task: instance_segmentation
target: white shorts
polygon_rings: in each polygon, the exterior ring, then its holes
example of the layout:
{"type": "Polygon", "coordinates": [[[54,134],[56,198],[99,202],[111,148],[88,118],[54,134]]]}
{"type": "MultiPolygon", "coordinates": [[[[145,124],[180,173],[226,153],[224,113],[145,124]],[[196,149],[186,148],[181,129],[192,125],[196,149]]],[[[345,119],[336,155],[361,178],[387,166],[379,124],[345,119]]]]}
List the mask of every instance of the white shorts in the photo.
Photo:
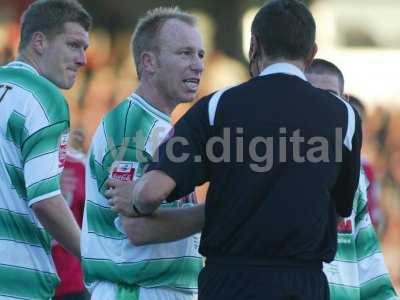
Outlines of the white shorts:
{"type": "MultiPolygon", "coordinates": [[[[197,294],[189,293],[184,293],[173,289],[162,287],[155,288],[139,288],[139,300],[197,300],[197,294]]],[[[91,300],[117,300],[116,298],[118,290],[118,285],[114,283],[108,282],[96,282],[91,290],[91,300]]]]}

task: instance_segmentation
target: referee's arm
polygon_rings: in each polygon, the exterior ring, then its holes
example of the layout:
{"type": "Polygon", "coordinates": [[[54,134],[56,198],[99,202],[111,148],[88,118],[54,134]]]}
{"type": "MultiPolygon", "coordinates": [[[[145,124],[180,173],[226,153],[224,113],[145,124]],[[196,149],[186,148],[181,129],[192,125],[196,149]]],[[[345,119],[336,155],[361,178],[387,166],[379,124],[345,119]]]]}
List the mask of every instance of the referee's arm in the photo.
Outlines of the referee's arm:
{"type": "Polygon", "coordinates": [[[355,129],[352,141],[352,146],[351,150],[347,149],[344,145],[343,150],[343,160],[340,172],[335,185],[331,193],[332,196],[335,202],[337,214],[342,217],[347,217],[351,214],[354,195],[358,185],[360,173],[362,136],[361,120],[357,112],[355,112],[355,129]]]}

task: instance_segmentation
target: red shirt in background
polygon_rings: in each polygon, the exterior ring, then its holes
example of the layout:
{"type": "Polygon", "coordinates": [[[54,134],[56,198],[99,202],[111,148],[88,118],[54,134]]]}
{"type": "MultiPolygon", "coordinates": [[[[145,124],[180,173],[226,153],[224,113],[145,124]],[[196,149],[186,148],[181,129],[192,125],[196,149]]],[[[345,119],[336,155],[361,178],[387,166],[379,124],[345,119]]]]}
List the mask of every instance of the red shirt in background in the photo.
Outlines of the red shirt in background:
{"type": "Polygon", "coordinates": [[[379,198],[379,184],[376,179],[372,165],[368,161],[364,156],[362,159],[362,166],[365,172],[365,174],[369,182],[368,193],[367,195],[368,199],[367,206],[368,204],[368,210],[373,224],[375,228],[378,228],[383,220],[382,213],[380,209],[379,198]]]}
{"type": "MultiPolygon", "coordinates": [[[[69,149],[66,157],[63,174],[61,180],[61,189],[64,196],[69,205],[76,220],[81,228],[83,215],[85,196],[85,166],[84,161],[85,157],[83,153],[69,149]]],[[[56,297],[63,296],[74,293],[78,293],[84,290],[83,278],[83,274],[81,269],[80,260],[72,255],[60,245],[56,243],[52,249],[52,254],[56,269],[61,281],[56,290],[56,297]]]]}

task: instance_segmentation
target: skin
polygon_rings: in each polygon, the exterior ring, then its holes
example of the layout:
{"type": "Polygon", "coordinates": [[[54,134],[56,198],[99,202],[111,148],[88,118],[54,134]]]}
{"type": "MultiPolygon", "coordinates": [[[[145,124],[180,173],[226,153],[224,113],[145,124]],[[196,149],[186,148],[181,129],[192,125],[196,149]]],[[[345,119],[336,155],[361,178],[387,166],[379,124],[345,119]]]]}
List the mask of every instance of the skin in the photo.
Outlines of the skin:
{"type": "Polygon", "coordinates": [[[88,33],[82,26],[77,23],[68,22],[64,24],[64,31],[54,36],[47,36],[41,32],[34,33],[30,45],[22,51],[18,59],[32,65],[39,73],[57,86],[62,89],[70,89],[73,85],[76,79],[77,72],[82,66],[86,65],[86,56],[85,52],[88,46],[88,42],[89,38],[88,33]]]}
{"type": "Polygon", "coordinates": [[[143,52],[141,56],[142,74],[139,86],[136,92],[159,109],[169,115],[177,104],[187,102],[193,101],[197,92],[204,66],[203,60],[204,54],[203,46],[200,34],[197,28],[176,19],[170,19],[164,23],[159,33],[158,42],[159,48],[158,50],[143,52]],[[189,84],[188,80],[193,81],[189,84]]]}
{"type": "Polygon", "coordinates": [[[339,79],[337,75],[326,73],[322,74],[312,73],[307,73],[306,76],[308,80],[314,87],[330,91],[334,93],[339,96],[342,96],[341,89],[342,91],[339,79]]]}

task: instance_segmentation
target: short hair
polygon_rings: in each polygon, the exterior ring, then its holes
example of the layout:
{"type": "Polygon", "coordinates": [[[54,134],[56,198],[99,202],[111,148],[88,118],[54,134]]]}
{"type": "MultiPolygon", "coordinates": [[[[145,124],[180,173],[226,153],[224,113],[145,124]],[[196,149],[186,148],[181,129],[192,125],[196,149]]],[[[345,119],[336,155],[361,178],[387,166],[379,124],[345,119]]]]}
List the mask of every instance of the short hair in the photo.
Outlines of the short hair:
{"type": "Polygon", "coordinates": [[[165,22],[171,19],[176,19],[192,26],[197,26],[197,19],[192,15],[179,9],[178,7],[159,7],[154,9],[147,11],[145,15],[141,18],[138,21],[131,39],[131,46],[135,65],[138,78],[140,79],[142,70],[140,59],[143,52],[148,51],[153,51],[158,52],[159,50],[158,39],[160,31],[165,22]]]}
{"type": "Polygon", "coordinates": [[[59,33],[63,32],[65,22],[74,22],[79,24],[87,31],[89,31],[92,23],[92,19],[88,12],[84,9],[80,3],[74,0],[37,0],[28,7],[21,17],[21,34],[19,46],[19,50],[24,49],[28,44],[32,38],[33,33],[38,32],[43,32],[46,36],[51,37],[59,33]]]}
{"type": "Polygon", "coordinates": [[[362,120],[364,117],[366,112],[366,108],[361,100],[357,97],[353,95],[349,94],[348,93],[347,98],[349,102],[355,109],[359,114],[362,120]]]}
{"type": "Polygon", "coordinates": [[[324,74],[328,74],[333,75],[338,77],[339,81],[339,86],[341,94],[343,94],[344,88],[344,77],[342,71],[333,63],[329,61],[322,59],[314,59],[312,63],[306,68],[306,73],[320,74],[320,75],[324,74]]]}
{"type": "Polygon", "coordinates": [[[271,59],[283,58],[291,60],[304,59],[308,56],[315,43],[316,27],[314,19],[307,7],[302,2],[295,0],[273,0],[261,8],[256,15],[251,26],[251,32],[256,38],[267,56],[271,59]]]}

